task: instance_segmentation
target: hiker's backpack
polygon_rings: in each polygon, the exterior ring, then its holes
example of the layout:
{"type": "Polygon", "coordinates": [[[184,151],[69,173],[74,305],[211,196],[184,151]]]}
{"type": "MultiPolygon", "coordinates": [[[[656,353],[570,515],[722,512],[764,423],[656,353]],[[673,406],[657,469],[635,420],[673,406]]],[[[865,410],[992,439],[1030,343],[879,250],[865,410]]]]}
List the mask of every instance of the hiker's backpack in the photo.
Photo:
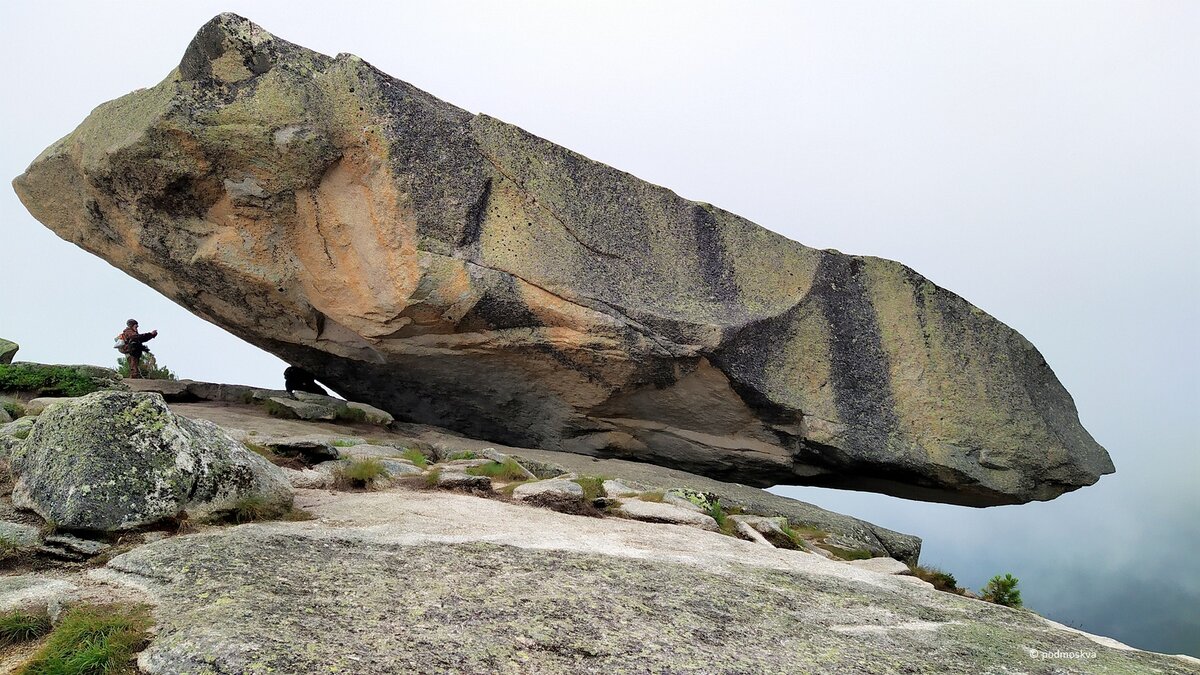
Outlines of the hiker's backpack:
{"type": "Polygon", "coordinates": [[[114,348],[118,350],[121,354],[130,354],[130,344],[121,336],[123,335],[118,335],[115,340],[114,348]]]}

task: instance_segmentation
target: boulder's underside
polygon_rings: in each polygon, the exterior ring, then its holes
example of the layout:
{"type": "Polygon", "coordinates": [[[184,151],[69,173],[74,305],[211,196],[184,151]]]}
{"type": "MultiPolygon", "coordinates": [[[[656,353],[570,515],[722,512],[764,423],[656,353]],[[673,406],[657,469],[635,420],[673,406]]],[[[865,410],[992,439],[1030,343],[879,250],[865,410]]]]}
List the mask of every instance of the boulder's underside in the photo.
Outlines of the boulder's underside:
{"type": "Polygon", "coordinates": [[[1081,426],[1072,400],[1033,345],[1008,327],[897,262],[808,248],[709,204],[693,202],[492,118],[463,111],[346,54],[332,59],[277,38],[241,17],[225,13],[204,26],[164,82],[99,106],[75,131],[46,150],[13,185],[30,212],[59,235],[110,262],[198,315],[312,373],[349,399],[371,402],[403,420],[434,424],[504,443],[649,461],[751,485],[808,484],[877,491],[912,498],[981,506],[1053,498],[1114,471],[1107,454],[1081,426]]]}

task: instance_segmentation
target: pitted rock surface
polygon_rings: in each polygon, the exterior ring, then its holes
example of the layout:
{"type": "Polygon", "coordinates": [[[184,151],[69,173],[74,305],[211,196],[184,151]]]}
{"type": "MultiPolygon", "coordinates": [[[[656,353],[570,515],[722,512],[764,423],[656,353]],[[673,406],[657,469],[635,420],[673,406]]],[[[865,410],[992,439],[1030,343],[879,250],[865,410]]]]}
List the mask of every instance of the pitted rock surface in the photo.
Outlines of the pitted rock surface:
{"type": "Polygon", "coordinates": [[[16,506],[29,509],[61,528],[102,531],[131,529],[182,516],[202,517],[231,508],[243,499],[253,498],[269,505],[290,505],[294,493],[282,471],[222,432],[216,425],[204,420],[191,420],[173,414],[159,394],[104,391],[53,404],[37,418],[27,439],[14,447],[11,461],[15,484],[12,497],[16,506]]]}
{"type": "Polygon", "coordinates": [[[277,38],[244,18],[224,13],[204,26],[163,82],[99,106],[75,131],[51,146],[13,184],[26,207],[58,235],[101,257],[217,325],[315,374],[344,397],[379,407],[402,421],[433,424],[510,445],[637,459],[749,485],[814,484],[977,506],[1044,500],[1094,482],[1114,469],[1107,454],[1080,425],[1073,401],[1034,346],[1004,324],[898,262],[806,247],[710,204],[691,201],[492,118],[468,113],[346,54],[331,58],[277,38]]]}

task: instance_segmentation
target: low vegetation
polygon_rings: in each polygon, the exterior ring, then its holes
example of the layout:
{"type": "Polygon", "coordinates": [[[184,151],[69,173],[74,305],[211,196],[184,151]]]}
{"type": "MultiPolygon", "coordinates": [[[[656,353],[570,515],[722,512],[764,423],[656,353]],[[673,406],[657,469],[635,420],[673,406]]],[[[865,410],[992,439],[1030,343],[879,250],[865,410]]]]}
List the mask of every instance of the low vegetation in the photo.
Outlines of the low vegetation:
{"type": "Polygon", "coordinates": [[[842,560],[863,560],[872,558],[873,555],[871,551],[864,549],[848,549],[826,543],[820,543],[819,546],[830,553],[835,557],[842,560]]]}
{"type": "Polygon", "coordinates": [[[931,584],[938,590],[961,595],[965,593],[965,589],[958,587],[956,578],[951,574],[935,567],[916,565],[909,565],[913,575],[931,584]]]}
{"type": "Polygon", "coordinates": [[[721,503],[719,497],[710,502],[706,513],[715,520],[721,533],[731,536],[736,536],[736,525],[733,520],[729,518],[729,514],[721,503]]]}
{"type": "Polygon", "coordinates": [[[18,401],[10,399],[4,399],[0,401],[0,408],[7,412],[7,414],[15,420],[25,415],[25,407],[18,401]]]}
{"type": "Polygon", "coordinates": [[[662,491],[651,491],[649,492],[644,492],[637,495],[637,499],[648,502],[661,503],[665,500],[665,493],[662,491]]]}
{"type": "Polygon", "coordinates": [[[45,644],[25,663],[15,671],[19,675],[124,675],[138,672],[133,657],[147,644],[152,623],[148,608],[140,605],[80,605],[69,610],[49,634],[45,644]]]}
{"type": "Polygon", "coordinates": [[[98,390],[103,386],[82,368],[71,366],[49,365],[26,363],[0,365],[0,391],[16,391],[29,392],[39,396],[82,396],[98,390]]]}
{"type": "Polygon", "coordinates": [[[479,457],[474,451],[461,451],[451,454],[448,458],[449,461],[478,459],[479,457]]]}
{"type": "Polygon", "coordinates": [[[604,481],[609,479],[604,476],[580,476],[573,481],[583,489],[584,495],[584,500],[589,503],[594,501],[599,498],[606,496],[603,486],[604,481]]]}
{"type": "Polygon", "coordinates": [[[335,485],[343,489],[370,489],[380,480],[391,476],[380,461],[372,458],[366,459],[352,459],[338,467],[335,471],[335,485]]]}
{"type": "Polygon", "coordinates": [[[997,575],[990,579],[981,591],[980,599],[997,604],[1017,608],[1022,607],[1021,591],[1017,587],[1019,580],[1010,573],[1002,575],[997,575]]]}
{"type": "Polygon", "coordinates": [[[469,475],[482,476],[501,481],[513,481],[524,480],[528,478],[527,472],[515,461],[507,457],[503,462],[492,462],[475,467],[468,468],[466,471],[469,475]]]}
{"type": "MultiPolygon", "coordinates": [[[[177,376],[166,367],[159,366],[157,362],[151,355],[146,355],[149,357],[143,359],[139,366],[139,373],[141,377],[145,379],[162,380],[168,380],[172,381],[177,380],[177,376]]],[[[117,364],[117,372],[123,378],[128,378],[130,375],[130,367],[127,356],[123,356],[118,359],[117,364]]]]}
{"type": "Polygon", "coordinates": [[[39,614],[33,614],[20,610],[15,610],[0,615],[0,647],[34,640],[48,633],[52,624],[46,616],[39,614]]]}
{"type": "Polygon", "coordinates": [[[414,448],[408,448],[403,451],[401,457],[411,462],[416,466],[423,469],[428,466],[429,458],[422,452],[414,448]]]}
{"type": "Polygon", "coordinates": [[[215,522],[224,522],[238,524],[261,521],[280,520],[291,521],[310,520],[314,517],[304,510],[295,508],[289,505],[283,505],[270,502],[260,497],[251,497],[241,499],[228,509],[216,514],[211,520],[215,522]]]}
{"type": "Polygon", "coordinates": [[[351,447],[365,443],[360,439],[335,439],[329,444],[335,447],[351,447]]]}

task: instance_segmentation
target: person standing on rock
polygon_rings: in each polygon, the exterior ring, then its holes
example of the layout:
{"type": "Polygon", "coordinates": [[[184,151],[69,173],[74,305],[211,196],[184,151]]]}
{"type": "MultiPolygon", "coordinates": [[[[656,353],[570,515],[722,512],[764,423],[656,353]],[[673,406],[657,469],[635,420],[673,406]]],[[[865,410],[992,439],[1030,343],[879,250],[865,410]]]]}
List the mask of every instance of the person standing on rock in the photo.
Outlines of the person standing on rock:
{"type": "Polygon", "coordinates": [[[158,331],[154,330],[148,333],[138,333],[139,323],[134,319],[128,319],[126,328],[117,337],[117,350],[126,355],[129,367],[129,378],[134,379],[141,379],[140,367],[142,356],[150,351],[144,343],[158,336],[158,331]]]}

